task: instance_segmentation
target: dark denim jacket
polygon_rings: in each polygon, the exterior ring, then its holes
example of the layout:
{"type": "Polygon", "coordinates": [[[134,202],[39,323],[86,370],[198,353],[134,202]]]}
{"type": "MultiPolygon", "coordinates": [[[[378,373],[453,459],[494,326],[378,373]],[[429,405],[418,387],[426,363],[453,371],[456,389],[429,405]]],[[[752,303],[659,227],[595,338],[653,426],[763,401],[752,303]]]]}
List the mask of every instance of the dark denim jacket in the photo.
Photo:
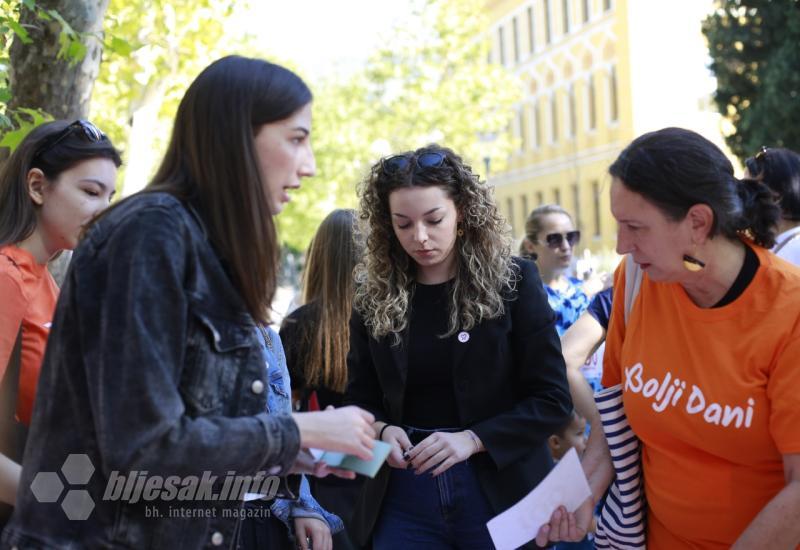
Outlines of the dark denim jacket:
{"type": "Polygon", "coordinates": [[[226,475],[281,474],[291,467],[299,450],[299,431],[290,416],[267,414],[264,362],[254,324],[210,243],[197,214],[170,195],[150,192],[129,199],[97,223],[77,249],[58,304],[42,370],[14,517],[2,536],[2,548],[141,548],[170,549],[230,548],[234,542],[241,500],[208,500],[208,492],[197,495],[201,500],[179,501],[159,498],[155,502],[108,497],[109,481],[134,472],[147,472],[146,476],[176,476],[185,483],[187,476],[216,476],[215,494],[226,475]],[[76,472],[70,454],[87,455],[91,465],[76,472]],[[69,519],[64,510],[75,512],[90,510],[87,519],[69,519]]]}

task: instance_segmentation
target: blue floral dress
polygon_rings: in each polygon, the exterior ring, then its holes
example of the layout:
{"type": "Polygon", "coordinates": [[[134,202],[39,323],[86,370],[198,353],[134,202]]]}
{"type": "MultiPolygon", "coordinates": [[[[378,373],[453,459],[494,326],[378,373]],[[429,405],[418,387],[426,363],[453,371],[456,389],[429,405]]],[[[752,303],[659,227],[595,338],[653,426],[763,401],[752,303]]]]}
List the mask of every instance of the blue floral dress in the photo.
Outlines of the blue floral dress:
{"type": "Polygon", "coordinates": [[[562,336],[567,329],[576,321],[589,305],[589,299],[582,289],[582,283],[579,279],[572,277],[568,277],[568,287],[564,290],[556,290],[543,283],[543,285],[548,297],[549,304],[556,316],[556,328],[559,336],[562,336]]]}

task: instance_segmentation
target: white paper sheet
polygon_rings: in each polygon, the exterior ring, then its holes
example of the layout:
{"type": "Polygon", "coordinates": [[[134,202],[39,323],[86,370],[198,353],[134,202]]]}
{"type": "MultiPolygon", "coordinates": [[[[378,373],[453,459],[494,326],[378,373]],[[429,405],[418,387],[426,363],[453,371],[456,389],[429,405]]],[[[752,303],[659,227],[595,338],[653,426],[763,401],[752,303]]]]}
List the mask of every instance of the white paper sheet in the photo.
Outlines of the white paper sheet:
{"type": "Polygon", "coordinates": [[[589,486],[574,447],[560,460],[549,474],[525,497],[516,504],[487,522],[487,527],[497,550],[513,550],[534,539],[542,525],[549,521],[554,511],[562,504],[569,512],[574,512],[591,494],[589,486]]]}

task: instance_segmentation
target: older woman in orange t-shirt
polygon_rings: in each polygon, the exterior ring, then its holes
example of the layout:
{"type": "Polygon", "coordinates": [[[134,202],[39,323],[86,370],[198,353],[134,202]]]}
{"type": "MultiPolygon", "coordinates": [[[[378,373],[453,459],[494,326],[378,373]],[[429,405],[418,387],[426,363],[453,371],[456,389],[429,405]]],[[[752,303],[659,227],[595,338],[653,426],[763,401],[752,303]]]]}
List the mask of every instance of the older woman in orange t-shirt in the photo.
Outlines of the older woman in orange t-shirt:
{"type": "Polygon", "coordinates": [[[58,287],[47,269],[47,262],[64,250],[72,250],[76,245],[83,227],[94,216],[108,205],[114,193],[117,169],[121,163],[120,155],[106,136],[90,122],[79,120],[74,122],[56,121],[36,127],[19,145],[0,170],[0,295],[4,304],[0,316],[0,446],[0,501],[13,503],[19,470],[14,461],[19,463],[24,445],[24,427],[30,423],[36,386],[58,294],[58,287]]]}
{"type": "MultiPolygon", "coordinates": [[[[642,274],[639,290],[626,315],[624,300],[614,300],[606,345],[603,381],[605,387],[621,384],[625,416],[641,445],[641,463],[647,504],[646,545],[649,550],[698,550],[800,547],[800,387],[800,270],[771,253],[780,211],[769,188],[760,180],[734,178],[732,164],[714,144],[692,131],[667,127],[636,138],[611,166],[611,210],[619,225],[617,252],[630,255],[642,274]]],[[[595,499],[601,497],[612,476],[607,448],[602,438],[590,441],[583,462],[595,499]]],[[[588,501],[575,516],[558,510],[537,541],[578,538],[588,524],[592,504],[588,501]]],[[[615,288],[626,288],[624,263],[617,271],[615,288]]]]}

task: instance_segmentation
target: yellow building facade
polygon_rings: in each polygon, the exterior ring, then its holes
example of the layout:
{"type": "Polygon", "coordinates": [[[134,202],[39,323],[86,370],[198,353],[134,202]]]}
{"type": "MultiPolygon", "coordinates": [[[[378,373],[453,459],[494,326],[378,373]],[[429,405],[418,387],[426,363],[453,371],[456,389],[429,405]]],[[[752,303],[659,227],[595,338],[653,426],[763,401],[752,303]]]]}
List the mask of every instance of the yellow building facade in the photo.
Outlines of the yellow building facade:
{"type": "Polygon", "coordinates": [[[502,64],[520,75],[525,87],[525,97],[516,107],[511,129],[518,144],[503,171],[488,175],[499,205],[518,239],[524,236],[524,221],[531,210],[540,204],[558,203],[570,212],[582,234],[582,246],[603,257],[613,257],[617,227],[610,213],[608,167],[624,146],[641,133],[669,125],[690,127],[721,145],[720,120],[710,105],[713,82],[705,67],[707,62],[699,24],[711,4],[702,0],[677,0],[667,3],[655,0],[489,0],[486,4],[491,23],[489,30],[492,42],[489,62],[502,64]]]}

